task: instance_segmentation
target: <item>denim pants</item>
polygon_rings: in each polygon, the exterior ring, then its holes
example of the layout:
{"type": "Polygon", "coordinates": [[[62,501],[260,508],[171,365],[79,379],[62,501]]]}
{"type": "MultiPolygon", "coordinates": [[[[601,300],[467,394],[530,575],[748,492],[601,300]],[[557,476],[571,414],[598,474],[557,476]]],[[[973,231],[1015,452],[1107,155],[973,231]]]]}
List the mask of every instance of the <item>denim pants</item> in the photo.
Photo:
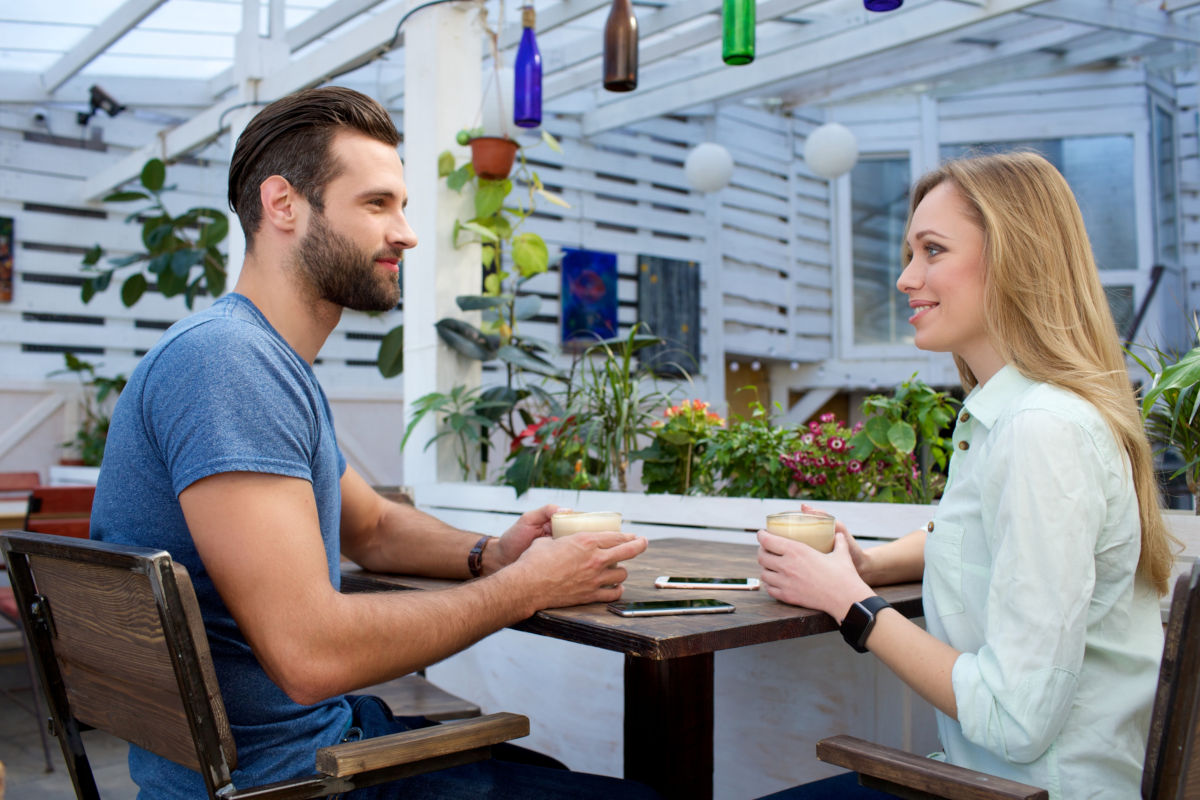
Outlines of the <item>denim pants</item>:
{"type": "MultiPolygon", "coordinates": [[[[574,800],[637,800],[659,798],[658,794],[642,784],[614,778],[570,771],[554,759],[505,742],[492,747],[492,758],[353,791],[340,796],[346,800],[483,800],[488,798],[522,800],[560,800],[566,796],[574,800]]],[[[356,741],[438,724],[421,717],[395,717],[382,699],[367,695],[349,696],[353,714],[351,727],[342,741],[356,741]]]]}

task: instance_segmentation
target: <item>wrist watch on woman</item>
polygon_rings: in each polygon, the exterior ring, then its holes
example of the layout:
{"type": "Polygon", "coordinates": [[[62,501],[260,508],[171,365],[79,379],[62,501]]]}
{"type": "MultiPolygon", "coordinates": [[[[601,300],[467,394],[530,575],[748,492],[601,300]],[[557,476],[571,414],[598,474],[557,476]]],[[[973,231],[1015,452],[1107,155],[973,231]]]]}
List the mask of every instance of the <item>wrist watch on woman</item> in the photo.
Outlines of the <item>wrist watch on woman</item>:
{"type": "Polygon", "coordinates": [[[858,652],[863,653],[867,652],[866,641],[875,624],[877,614],[880,610],[891,607],[889,603],[881,597],[873,596],[852,604],[841,624],[840,629],[844,639],[849,644],[858,652]]]}

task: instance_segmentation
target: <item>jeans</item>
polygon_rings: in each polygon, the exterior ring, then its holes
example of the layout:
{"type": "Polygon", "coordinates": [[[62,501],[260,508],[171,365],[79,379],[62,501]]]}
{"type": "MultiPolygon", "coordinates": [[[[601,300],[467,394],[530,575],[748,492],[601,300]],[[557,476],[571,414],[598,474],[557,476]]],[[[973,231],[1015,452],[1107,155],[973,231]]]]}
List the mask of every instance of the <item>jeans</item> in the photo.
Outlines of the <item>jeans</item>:
{"type": "Polygon", "coordinates": [[[883,798],[894,798],[894,796],[861,786],[858,782],[856,773],[848,772],[829,778],[793,787],[764,797],[758,800],[879,800],[883,798]]]}
{"type": "MultiPolygon", "coordinates": [[[[352,791],[340,796],[346,800],[484,800],[488,799],[557,800],[568,796],[572,800],[637,800],[659,798],[658,794],[642,784],[614,778],[570,771],[558,761],[530,750],[507,743],[492,746],[492,758],[352,791]]],[[[342,741],[356,741],[438,724],[421,717],[395,717],[382,699],[367,695],[349,696],[353,713],[351,727],[342,741]]]]}

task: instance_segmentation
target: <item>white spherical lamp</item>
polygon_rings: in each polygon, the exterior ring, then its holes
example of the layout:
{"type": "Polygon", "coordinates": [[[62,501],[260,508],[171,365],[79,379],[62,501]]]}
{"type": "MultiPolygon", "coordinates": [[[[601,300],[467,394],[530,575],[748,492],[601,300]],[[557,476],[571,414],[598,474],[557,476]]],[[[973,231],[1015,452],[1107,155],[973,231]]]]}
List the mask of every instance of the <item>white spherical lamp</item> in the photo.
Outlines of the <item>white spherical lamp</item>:
{"type": "Polygon", "coordinates": [[[732,175],[734,164],[732,157],[727,149],[716,143],[707,142],[697,145],[689,154],[684,164],[685,175],[690,185],[698,191],[706,193],[718,191],[727,185],[732,175]]]}
{"type": "Polygon", "coordinates": [[[809,135],[804,145],[804,159],[810,170],[819,177],[833,180],[852,169],[858,158],[857,140],[853,133],[844,125],[834,122],[821,125],[809,135]]]}

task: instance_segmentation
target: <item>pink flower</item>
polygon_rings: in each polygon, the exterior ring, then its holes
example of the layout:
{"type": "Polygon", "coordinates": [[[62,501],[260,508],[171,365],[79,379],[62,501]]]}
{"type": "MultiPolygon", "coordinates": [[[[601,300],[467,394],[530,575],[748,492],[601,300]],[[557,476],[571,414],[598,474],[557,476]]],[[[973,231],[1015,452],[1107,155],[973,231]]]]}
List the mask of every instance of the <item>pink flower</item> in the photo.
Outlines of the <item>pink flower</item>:
{"type": "Polygon", "coordinates": [[[853,433],[857,433],[863,430],[865,424],[861,421],[854,424],[852,431],[853,433]]]}
{"type": "Polygon", "coordinates": [[[832,413],[827,413],[820,415],[819,420],[822,423],[834,422],[836,416],[832,413]]]}
{"type": "Polygon", "coordinates": [[[814,481],[816,485],[823,485],[827,483],[827,477],[823,474],[819,474],[815,476],[814,481]]]}
{"type": "Polygon", "coordinates": [[[809,422],[809,429],[812,433],[817,434],[815,433],[820,433],[820,425],[815,421],[809,422]]]}
{"type": "Polygon", "coordinates": [[[811,445],[814,441],[814,435],[811,433],[805,433],[801,438],[802,443],[807,445],[811,445]]]}
{"type": "Polygon", "coordinates": [[[846,449],[846,441],[839,437],[831,437],[828,441],[828,448],[836,452],[840,452],[846,449]]]}
{"type": "Polygon", "coordinates": [[[862,471],[862,466],[863,466],[861,461],[852,459],[848,462],[847,467],[848,472],[853,473],[858,473],[862,471]]]}

